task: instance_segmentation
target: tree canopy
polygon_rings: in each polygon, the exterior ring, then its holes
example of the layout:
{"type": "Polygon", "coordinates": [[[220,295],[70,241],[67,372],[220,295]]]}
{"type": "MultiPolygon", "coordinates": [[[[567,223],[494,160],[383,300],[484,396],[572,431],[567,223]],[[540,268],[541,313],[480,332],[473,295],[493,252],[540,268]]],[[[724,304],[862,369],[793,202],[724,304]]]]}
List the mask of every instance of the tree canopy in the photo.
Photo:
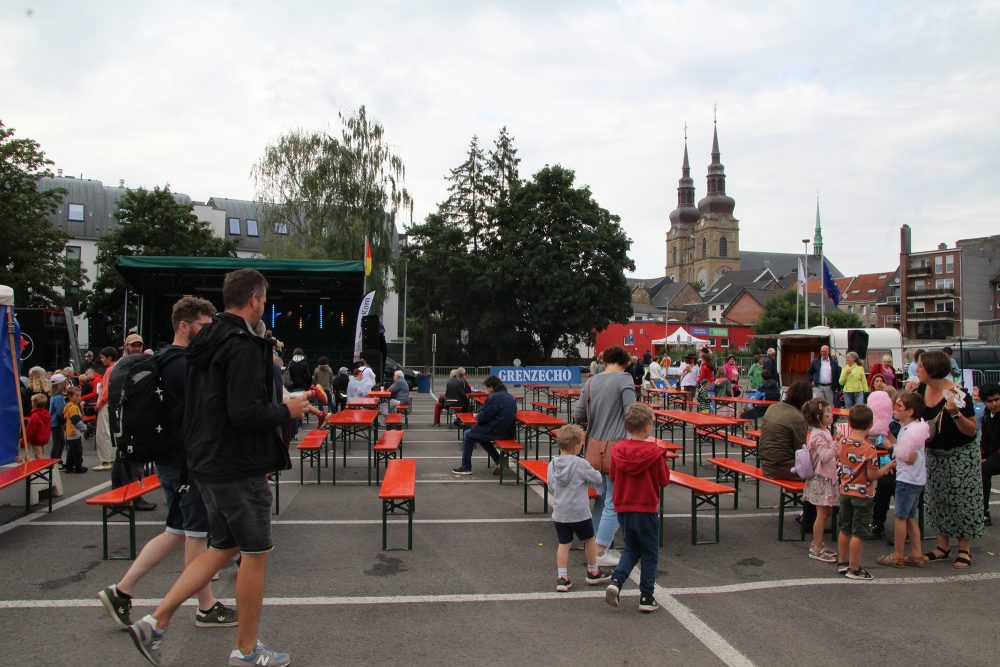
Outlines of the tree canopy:
{"type": "Polygon", "coordinates": [[[377,292],[373,312],[379,312],[387,290],[397,215],[412,215],[412,202],[405,185],[405,168],[402,160],[386,139],[383,125],[367,116],[366,107],[362,106],[352,115],[338,114],[342,125],[339,138],[323,132],[293,130],[267,147],[252,172],[259,198],[265,205],[262,227],[262,248],[267,256],[291,258],[363,260],[365,237],[371,242],[373,268],[367,287],[377,292]]]}
{"type": "MultiPolygon", "coordinates": [[[[103,321],[110,325],[109,334],[114,341],[124,337],[121,325],[125,294],[127,285],[114,266],[116,256],[163,256],[236,257],[236,241],[221,239],[214,234],[209,224],[195,216],[192,203],[178,202],[168,187],[157,187],[152,190],[141,188],[129,190],[118,202],[116,217],[120,226],[99,241],[96,263],[98,274],[92,295],[87,304],[87,313],[92,322],[103,321]]],[[[129,307],[133,309],[138,301],[132,300],[129,307]]]]}
{"type": "Polygon", "coordinates": [[[48,167],[53,162],[46,158],[38,143],[28,138],[15,138],[15,130],[6,126],[0,120],[0,239],[0,282],[14,288],[17,307],[50,307],[74,305],[87,278],[78,261],[66,261],[66,244],[70,237],[54,227],[49,217],[56,212],[66,192],[62,187],[40,191],[37,185],[40,178],[53,176],[48,167]]]}
{"type": "MultiPolygon", "coordinates": [[[[796,294],[795,289],[790,289],[768,301],[761,316],[754,325],[755,333],[759,336],[772,335],[788,330],[793,329],[796,321],[796,294]]],[[[863,326],[862,322],[857,315],[834,309],[830,309],[825,312],[828,325],[832,328],[850,328],[863,326]]],[[[803,325],[805,309],[804,299],[798,304],[798,321],[803,325]]],[[[810,310],[810,319],[811,323],[819,324],[819,314],[815,307],[810,310]]]]}
{"type": "Polygon", "coordinates": [[[407,228],[409,244],[404,255],[412,281],[420,286],[409,294],[409,314],[423,339],[425,356],[430,354],[429,336],[432,328],[438,335],[439,355],[444,349],[478,362],[509,362],[516,356],[527,362],[548,359],[557,348],[572,356],[578,344],[612,322],[625,320],[631,313],[629,291],[623,272],[635,269],[627,254],[631,244],[620,225],[620,219],[596,203],[588,187],[576,187],[574,172],[559,165],[545,167],[525,182],[517,177],[519,158],[505,127],[487,155],[482,152],[474,137],[462,165],[450,171],[451,195],[423,223],[407,228]],[[478,181],[471,176],[481,173],[487,174],[478,181]]]}

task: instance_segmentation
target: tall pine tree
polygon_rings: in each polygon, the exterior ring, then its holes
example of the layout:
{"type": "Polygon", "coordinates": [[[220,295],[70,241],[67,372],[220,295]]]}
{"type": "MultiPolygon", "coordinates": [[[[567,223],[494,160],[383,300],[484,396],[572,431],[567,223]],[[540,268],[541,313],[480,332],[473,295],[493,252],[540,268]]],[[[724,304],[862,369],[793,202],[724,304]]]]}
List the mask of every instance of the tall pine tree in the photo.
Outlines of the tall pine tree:
{"type": "Polygon", "coordinates": [[[471,250],[475,254],[483,244],[484,229],[487,225],[489,208],[493,203],[488,180],[486,157],[478,143],[478,136],[473,136],[464,162],[451,170],[446,178],[450,183],[448,188],[449,196],[443,207],[446,212],[448,222],[459,227],[465,234],[471,250]]]}

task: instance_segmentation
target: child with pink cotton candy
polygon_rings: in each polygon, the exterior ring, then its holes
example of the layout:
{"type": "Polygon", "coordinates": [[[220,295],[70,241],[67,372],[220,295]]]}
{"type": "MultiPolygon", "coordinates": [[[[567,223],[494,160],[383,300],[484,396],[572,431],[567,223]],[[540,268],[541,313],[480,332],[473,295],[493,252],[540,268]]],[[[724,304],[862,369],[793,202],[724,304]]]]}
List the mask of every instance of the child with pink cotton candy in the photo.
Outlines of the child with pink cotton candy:
{"type": "Polygon", "coordinates": [[[894,552],[877,558],[877,562],[882,565],[899,568],[906,566],[923,567],[925,560],[920,548],[921,536],[918,519],[920,498],[926,483],[925,445],[930,435],[929,424],[919,419],[925,408],[924,399],[916,393],[903,391],[897,395],[893,408],[894,417],[902,424],[893,449],[896,468],[896,495],[894,534],[894,552]],[[905,543],[908,536],[911,544],[911,555],[904,558],[905,543]]]}

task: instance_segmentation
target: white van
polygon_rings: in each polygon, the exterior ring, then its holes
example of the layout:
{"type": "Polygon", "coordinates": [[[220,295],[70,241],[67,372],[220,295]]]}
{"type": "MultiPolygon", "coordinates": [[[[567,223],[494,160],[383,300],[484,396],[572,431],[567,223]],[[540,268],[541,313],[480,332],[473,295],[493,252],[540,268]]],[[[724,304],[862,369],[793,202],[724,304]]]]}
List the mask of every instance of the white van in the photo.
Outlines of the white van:
{"type": "Polygon", "coordinates": [[[836,354],[838,362],[842,368],[846,363],[846,354],[850,349],[848,342],[850,331],[863,331],[868,334],[867,355],[861,360],[866,372],[876,363],[880,363],[884,354],[891,354],[894,369],[898,372],[904,370],[903,340],[900,331],[894,328],[836,329],[821,326],[807,329],[787,330],[778,335],[777,363],[781,379],[782,385],[786,387],[800,380],[807,380],[807,373],[811,361],[819,356],[821,345],[829,345],[832,354],[836,354]]]}

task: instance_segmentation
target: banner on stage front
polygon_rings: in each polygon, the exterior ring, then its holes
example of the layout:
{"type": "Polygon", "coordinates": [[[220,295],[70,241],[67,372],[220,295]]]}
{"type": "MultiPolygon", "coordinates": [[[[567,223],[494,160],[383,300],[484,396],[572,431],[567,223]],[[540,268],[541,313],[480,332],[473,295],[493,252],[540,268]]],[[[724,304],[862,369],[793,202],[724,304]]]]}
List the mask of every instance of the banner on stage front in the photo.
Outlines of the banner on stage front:
{"type": "Polygon", "coordinates": [[[362,350],[362,318],[370,314],[371,307],[375,297],[375,290],[367,294],[363,299],[359,308],[356,324],[356,334],[354,350],[354,361],[360,358],[362,350]]]}
{"type": "Polygon", "coordinates": [[[14,294],[12,289],[0,284],[0,324],[2,324],[2,336],[0,336],[0,466],[14,461],[18,452],[18,441],[21,429],[21,415],[18,404],[18,395],[20,391],[21,335],[19,324],[14,314],[13,305],[14,294]]]}
{"type": "Polygon", "coordinates": [[[576,366],[563,367],[490,367],[490,373],[497,376],[503,383],[513,385],[536,384],[564,384],[571,385],[580,383],[581,377],[580,367],[576,366]]]}

